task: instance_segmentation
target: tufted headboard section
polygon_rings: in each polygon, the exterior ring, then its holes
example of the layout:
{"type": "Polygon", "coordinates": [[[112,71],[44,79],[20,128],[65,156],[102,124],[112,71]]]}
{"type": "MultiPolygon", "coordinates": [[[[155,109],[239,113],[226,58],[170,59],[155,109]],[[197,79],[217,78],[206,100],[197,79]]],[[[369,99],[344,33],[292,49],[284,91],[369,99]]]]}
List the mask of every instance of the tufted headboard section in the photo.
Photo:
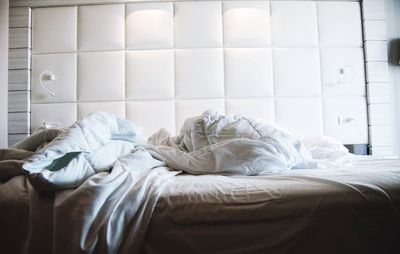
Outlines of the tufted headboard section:
{"type": "Polygon", "coordinates": [[[314,135],[325,135],[332,136],[347,144],[368,144],[367,108],[360,8],[359,2],[270,1],[196,1],[192,2],[158,2],[38,8],[32,9],[32,25],[31,126],[32,130],[45,123],[59,122],[64,126],[91,112],[100,110],[121,115],[144,127],[146,137],[162,127],[173,133],[178,131],[185,118],[198,115],[204,110],[214,108],[223,113],[237,113],[274,122],[301,136],[314,135]],[[54,97],[45,91],[38,80],[45,70],[54,74],[54,80],[44,80],[45,87],[55,93],[54,97]]]}

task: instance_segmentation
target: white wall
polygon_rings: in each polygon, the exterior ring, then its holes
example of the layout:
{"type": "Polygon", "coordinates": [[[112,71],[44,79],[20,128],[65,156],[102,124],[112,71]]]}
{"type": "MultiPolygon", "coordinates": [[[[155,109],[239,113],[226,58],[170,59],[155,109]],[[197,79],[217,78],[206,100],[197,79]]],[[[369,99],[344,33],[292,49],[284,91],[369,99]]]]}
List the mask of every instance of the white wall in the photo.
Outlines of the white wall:
{"type": "Polygon", "coordinates": [[[386,7],[387,25],[388,47],[389,68],[390,74],[390,79],[393,91],[394,116],[395,126],[394,124],[395,136],[394,134],[395,139],[394,144],[395,144],[396,154],[400,157],[400,67],[399,63],[400,57],[400,0],[386,0],[385,3],[386,7]]]}
{"type": "Polygon", "coordinates": [[[0,0],[0,147],[7,147],[7,128],[8,122],[7,118],[8,88],[8,28],[9,6],[9,0],[0,0]]]}

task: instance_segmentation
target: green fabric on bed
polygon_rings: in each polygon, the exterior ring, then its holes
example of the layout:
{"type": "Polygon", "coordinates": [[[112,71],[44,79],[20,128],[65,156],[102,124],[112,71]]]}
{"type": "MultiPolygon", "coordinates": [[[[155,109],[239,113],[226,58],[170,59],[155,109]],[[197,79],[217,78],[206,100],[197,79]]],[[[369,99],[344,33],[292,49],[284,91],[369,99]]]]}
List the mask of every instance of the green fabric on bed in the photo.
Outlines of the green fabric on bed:
{"type": "Polygon", "coordinates": [[[67,166],[69,162],[73,159],[79,154],[82,152],[70,152],[72,153],[68,153],[61,157],[55,160],[49,165],[46,167],[45,168],[46,170],[55,171],[56,171],[63,168],[67,166]]]}

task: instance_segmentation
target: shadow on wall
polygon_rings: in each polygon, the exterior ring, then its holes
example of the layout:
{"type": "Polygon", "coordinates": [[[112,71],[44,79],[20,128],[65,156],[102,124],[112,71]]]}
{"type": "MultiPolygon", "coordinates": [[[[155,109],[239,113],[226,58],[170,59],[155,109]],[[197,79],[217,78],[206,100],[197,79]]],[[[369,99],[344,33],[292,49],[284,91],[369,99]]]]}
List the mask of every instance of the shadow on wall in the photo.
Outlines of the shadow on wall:
{"type": "Polygon", "coordinates": [[[389,41],[389,49],[388,60],[390,65],[395,66],[399,66],[400,68],[400,39],[394,39],[389,41]]]}

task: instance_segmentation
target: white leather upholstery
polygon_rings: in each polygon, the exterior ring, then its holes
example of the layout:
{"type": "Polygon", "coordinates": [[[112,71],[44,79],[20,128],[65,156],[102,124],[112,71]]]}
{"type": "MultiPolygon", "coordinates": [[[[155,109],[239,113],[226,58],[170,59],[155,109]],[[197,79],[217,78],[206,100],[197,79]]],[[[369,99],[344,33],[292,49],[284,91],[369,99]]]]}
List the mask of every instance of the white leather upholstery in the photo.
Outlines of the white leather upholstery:
{"type": "Polygon", "coordinates": [[[145,3],[143,4],[130,4],[126,5],[126,49],[154,49],[173,48],[173,3],[145,3]]]}
{"type": "Polygon", "coordinates": [[[254,119],[266,120],[267,121],[273,123],[275,122],[275,107],[273,98],[261,98],[263,99],[255,98],[249,99],[227,99],[226,104],[226,113],[231,114],[240,114],[247,117],[254,119]]]}
{"type": "Polygon", "coordinates": [[[209,2],[181,2],[175,3],[175,47],[180,48],[211,47],[221,47],[223,39],[222,26],[222,6],[221,2],[211,1],[209,2]]]}
{"type": "Polygon", "coordinates": [[[124,52],[115,51],[117,52],[101,52],[79,53],[78,64],[78,101],[94,101],[101,100],[105,101],[110,100],[125,100],[125,61],[124,52]]]}
{"type": "Polygon", "coordinates": [[[125,39],[124,37],[125,23],[124,25],[125,17],[125,5],[121,4],[114,5],[83,6],[79,8],[78,14],[78,49],[81,51],[113,50],[119,50],[124,48],[125,39]]]}
{"type": "Polygon", "coordinates": [[[32,103],[66,102],[74,102],[77,100],[76,95],[76,80],[77,58],[77,53],[67,53],[65,54],[55,54],[33,55],[32,58],[32,91],[31,95],[32,103]],[[50,90],[55,93],[54,97],[52,96],[41,87],[39,79],[42,72],[49,71],[55,75],[55,80],[51,81],[43,80],[43,84],[50,90]]]}
{"type": "Polygon", "coordinates": [[[327,95],[365,95],[365,74],[363,60],[363,52],[361,48],[323,48],[321,51],[322,78],[324,94],[327,95]]]}
{"type": "Polygon", "coordinates": [[[226,95],[229,97],[258,97],[273,96],[273,77],[272,54],[270,49],[250,48],[245,49],[225,49],[225,79],[226,95]]]}
{"type": "Polygon", "coordinates": [[[224,70],[223,49],[177,49],[175,52],[175,62],[176,94],[177,98],[203,98],[224,97],[224,70]]]}
{"type": "Polygon", "coordinates": [[[273,46],[294,46],[298,47],[305,46],[318,46],[318,25],[317,18],[316,3],[303,1],[304,2],[271,2],[271,12],[272,34],[273,46]]]}
{"type": "Polygon", "coordinates": [[[64,127],[69,126],[77,120],[77,105],[74,103],[51,103],[47,104],[31,104],[31,126],[32,130],[33,130],[41,126],[45,123],[49,124],[50,123],[57,123],[64,127]]]}
{"type": "Polygon", "coordinates": [[[126,79],[127,99],[174,99],[174,54],[173,50],[145,50],[141,51],[126,51],[126,79]]]}
{"type": "Polygon", "coordinates": [[[363,97],[355,97],[347,98],[326,98],[324,101],[324,127],[326,135],[335,137],[341,140],[346,140],[346,142],[353,144],[361,143],[368,139],[368,132],[366,127],[367,125],[367,110],[365,101],[363,97]]]}
{"type": "Polygon", "coordinates": [[[32,53],[45,53],[68,52],[76,51],[77,47],[77,7],[55,7],[50,10],[46,8],[41,8],[33,9],[32,14],[32,53]]]}
{"type": "Polygon", "coordinates": [[[268,2],[249,1],[243,2],[223,2],[223,9],[224,33],[224,43],[225,47],[263,47],[271,45],[270,18],[270,8],[268,2]]]}
{"type": "Polygon", "coordinates": [[[275,95],[280,96],[317,96],[321,94],[321,84],[320,63],[319,50],[316,48],[276,48],[273,53],[274,65],[274,75],[275,95]]]}
{"type": "MultiPolygon", "coordinates": [[[[297,135],[330,135],[346,143],[367,143],[367,121],[360,11],[359,3],[324,1],[210,1],[170,2],[93,5],[73,7],[39,8],[33,10],[32,115],[32,129],[44,122],[61,122],[66,125],[87,114],[99,110],[124,116],[143,127],[146,137],[162,127],[173,133],[177,132],[186,118],[198,115],[205,110],[214,108],[223,113],[243,114],[249,117],[277,123],[297,135]],[[42,90],[38,82],[38,76],[44,70],[54,72],[56,79],[45,84],[57,94],[53,98],[42,90]]],[[[369,76],[370,81],[380,82],[387,79],[387,73],[376,71],[369,76]]]]}
{"type": "Polygon", "coordinates": [[[317,136],[323,134],[323,121],[322,102],[320,98],[312,97],[303,97],[301,98],[280,98],[276,99],[276,123],[281,126],[303,137],[308,136],[317,136]]]}
{"type": "Polygon", "coordinates": [[[78,114],[78,118],[81,118],[93,112],[100,111],[114,114],[118,115],[122,117],[125,117],[126,113],[125,106],[125,102],[121,101],[111,101],[107,102],[82,102],[78,103],[78,107],[77,109],[78,114]]]}
{"type": "Polygon", "coordinates": [[[359,2],[318,2],[318,8],[320,43],[324,46],[346,46],[361,47],[362,43],[361,14],[359,2]]]}

